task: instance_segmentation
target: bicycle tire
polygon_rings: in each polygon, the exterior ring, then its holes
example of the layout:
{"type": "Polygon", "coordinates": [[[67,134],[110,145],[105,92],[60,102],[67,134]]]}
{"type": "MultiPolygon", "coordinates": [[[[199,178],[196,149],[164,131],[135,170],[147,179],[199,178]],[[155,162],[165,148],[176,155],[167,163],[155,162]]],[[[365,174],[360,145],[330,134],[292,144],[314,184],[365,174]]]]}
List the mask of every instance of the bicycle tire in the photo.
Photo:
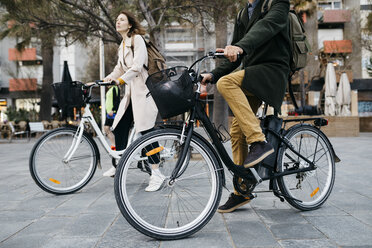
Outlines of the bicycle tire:
{"type": "MultiPolygon", "coordinates": [[[[151,192],[145,192],[143,189],[148,179],[142,175],[147,173],[136,172],[136,161],[135,159],[146,145],[151,144],[155,141],[159,142],[159,147],[166,147],[167,140],[172,141],[179,140],[181,135],[181,130],[164,129],[151,132],[143,136],[128,147],[122,156],[116,171],[114,187],[116,200],[119,208],[122,214],[128,222],[138,231],[150,237],[160,240],[172,240],[186,237],[196,232],[206,225],[213,216],[218,206],[222,193],[221,172],[218,166],[218,162],[214,154],[205,143],[194,135],[191,140],[190,149],[194,152],[188,163],[188,165],[178,179],[170,186],[167,181],[159,191],[151,192]],[[202,206],[198,208],[194,207],[199,204],[202,206]],[[194,212],[188,216],[189,212],[194,212]],[[184,195],[181,196],[181,190],[184,195]]],[[[176,159],[164,162],[163,167],[159,167],[166,177],[170,175],[173,170],[176,159]]]]}
{"type": "MultiPolygon", "coordinates": [[[[287,175],[278,178],[278,185],[284,197],[289,204],[295,208],[304,211],[313,210],[319,208],[328,198],[332,190],[335,179],[335,165],[332,146],[323,132],[313,126],[305,124],[301,124],[290,128],[286,134],[285,137],[292,145],[295,150],[308,159],[315,163],[316,169],[311,171],[287,175]]],[[[310,165],[290,150],[285,146],[281,146],[278,155],[278,160],[277,171],[282,172],[293,169],[304,168],[310,165]]]]}
{"type": "Polygon", "coordinates": [[[81,140],[81,142],[74,154],[78,154],[80,156],[74,156],[70,162],[63,162],[63,158],[69,148],[70,148],[73,138],[77,131],[77,127],[63,127],[51,131],[42,136],[35,144],[31,152],[29,160],[29,169],[32,177],[35,182],[40,188],[49,193],[60,195],[73,193],[83,188],[92,178],[99,162],[99,151],[97,146],[91,135],[90,135],[84,131],[81,140]]]}

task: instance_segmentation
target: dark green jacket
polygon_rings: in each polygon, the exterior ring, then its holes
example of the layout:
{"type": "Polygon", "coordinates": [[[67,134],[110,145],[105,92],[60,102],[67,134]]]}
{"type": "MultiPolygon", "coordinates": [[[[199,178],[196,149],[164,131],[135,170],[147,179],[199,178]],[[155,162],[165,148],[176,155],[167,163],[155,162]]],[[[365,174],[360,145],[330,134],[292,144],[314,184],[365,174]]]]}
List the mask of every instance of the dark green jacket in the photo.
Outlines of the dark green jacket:
{"type": "Polygon", "coordinates": [[[233,34],[232,45],[241,47],[245,52],[238,61],[232,63],[226,59],[216,69],[211,72],[216,83],[219,78],[232,72],[242,63],[245,70],[245,74],[242,87],[270,105],[280,112],[280,108],[283,100],[290,70],[289,64],[290,60],[290,52],[289,29],[288,15],[290,6],[289,0],[273,0],[270,10],[262,14],[262,7],[264,0],[260,0],[256,7],[250,20],[249,21],[247,7],[243,10],[240,23],[236,21],[233,34]]]}

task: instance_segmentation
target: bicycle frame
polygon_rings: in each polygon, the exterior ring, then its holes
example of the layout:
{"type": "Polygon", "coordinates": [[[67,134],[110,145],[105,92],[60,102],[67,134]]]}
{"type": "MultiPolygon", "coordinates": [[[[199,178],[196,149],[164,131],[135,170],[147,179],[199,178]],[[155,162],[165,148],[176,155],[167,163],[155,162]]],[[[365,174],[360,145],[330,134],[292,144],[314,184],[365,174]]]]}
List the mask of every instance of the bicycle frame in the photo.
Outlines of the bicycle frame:
{"type": "MultiPolygon", "coordinates": [[[[249,180],[254,179],[257,183],[261,183],[264,180],[274,179],[282,176],[315,170],[316,168],[315,164],[295,150],[289,142],[281,135],[270,130],[280,141],[280,146],[283,145],[290,149],[295,154],[309,164],[309,167],[278,173],[273,172],[273,175],[265,178],[260,177],[255,168],[246,169],[242,166],[236,165],[231,159],[219,138],[209,118],[203,109],[199,98],[200,96],[200,84],[198,74],[199,76],[199,67],[193,81],[197,83],[198,87],[195,93],[195,105],[192,110],[191,108],[189,121],[184,124],[180,141],[184,148],[179,158],[170,178],[170,182],[172,182],[182,174],[178,173],[185,158],[188,150],[193,132],[193,125],[196,119],[201,121],[211,139],[214,146],[221,159],[227,168],[235,174],[233,175],[249,180]]],[[[189,71],[192,71],[193,66],[209,57],[216,57],[208,55],[196,61],[190,68],[189,71]]],[[[271,166],[276,169],[276,161],[274,165],[271,166]]],[[[315,120],[320,118],[314,118],[315,120]]]]}
{"type": "MultiPolygon", "coordinates": [[[[120,159],[120,156],[123,154],[124,150],[118,151],[112,151],[104,136],[98,125],[95,120],[91,111],[90,110],[90,105],[91,104],[87,103],[85,108],[84,109],[84,113],[81,120],[76,133],[74,137],[73,142],[71,146],[65,155],[63,161],[66,163],[70,160],[79,145],[85,128],[85,124],[90,123],[96,133],[99,140],[101,144],[109,155],[114,158],[116,159],[120,159]]],[[[128,139],[133,140],[135,134],[135,130],[133,128],[128,139]]]]}

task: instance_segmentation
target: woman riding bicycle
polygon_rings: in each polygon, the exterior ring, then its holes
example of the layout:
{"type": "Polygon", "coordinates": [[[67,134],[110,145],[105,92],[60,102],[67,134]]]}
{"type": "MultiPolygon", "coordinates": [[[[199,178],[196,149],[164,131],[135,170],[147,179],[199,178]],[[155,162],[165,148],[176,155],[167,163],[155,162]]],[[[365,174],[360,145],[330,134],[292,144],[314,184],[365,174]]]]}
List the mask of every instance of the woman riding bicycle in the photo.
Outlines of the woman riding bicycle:
{"type": "MultiPolygon", "coordinates": [[[[145,34],[145,31],[133,14],[127,11],[122,11],[116,19],[116,30],[120,33],[123,38],[118,50],[118,62],[114,69],[103,81],[115,81],[117,85],[124,85],[125,89],[124,97],[120,103],[117,113],[112,126],[115,136],[116,150],[121,150],[126,149],[129,132],[133,122],[136,133],[144,134],[151,131],[154,127],[158,111],[153,99],[151,95],[149,95],[149,91],[145,84],[148,74],[146,68],[148,61],[148,56],[145,42],[141,35],[145,34]]],[[[145,190],[148,191],[155,191],[159,189],[164,180],[164,178],[159,169],[159,159],[156,154],[150,156],[151,174],[149,185],[145,190]]],[[[103,176],[114,176],[116,168],[112,168],[105,172],[103,176]]],[[[158,144],[152,144],[153,150],[158,144]]]]}

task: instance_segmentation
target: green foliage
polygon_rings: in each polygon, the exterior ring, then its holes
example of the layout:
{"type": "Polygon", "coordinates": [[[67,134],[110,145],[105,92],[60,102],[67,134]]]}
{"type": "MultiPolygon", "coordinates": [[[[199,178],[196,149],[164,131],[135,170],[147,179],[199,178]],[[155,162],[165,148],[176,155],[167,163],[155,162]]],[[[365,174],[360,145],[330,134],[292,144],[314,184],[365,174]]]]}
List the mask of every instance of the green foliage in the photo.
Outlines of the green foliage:
{"type": "Polygon", "coordinates": [[[372,11],[367,17],[367,21],[366,28],[368,33],[371,34],[372,34],[372,11]]]}
{"type": "Polygon", "coordinates": [[[369,63],[366,68],[368,73],[371,78],[372,76],[372,58],[370,58],[369,63]]]}
{"type": "Polygon", "coordinates": [[[291,5],[292,5],[296,12],[301,13],[306,13],[310,15],[314,14],[317,8],[317,1],[315,0],[290,0],[291,5]]]}
{"type": "Polygon", "coordinates": [[[38,119],[38,112],[35,110],[30,110],[20,109],[18,110],[14,108],[8,108],[8,109],[5,113],[7,116],[9,121],[13,121],[16,123],[18,123],[20,121],[37,121],[38,119]]]}

